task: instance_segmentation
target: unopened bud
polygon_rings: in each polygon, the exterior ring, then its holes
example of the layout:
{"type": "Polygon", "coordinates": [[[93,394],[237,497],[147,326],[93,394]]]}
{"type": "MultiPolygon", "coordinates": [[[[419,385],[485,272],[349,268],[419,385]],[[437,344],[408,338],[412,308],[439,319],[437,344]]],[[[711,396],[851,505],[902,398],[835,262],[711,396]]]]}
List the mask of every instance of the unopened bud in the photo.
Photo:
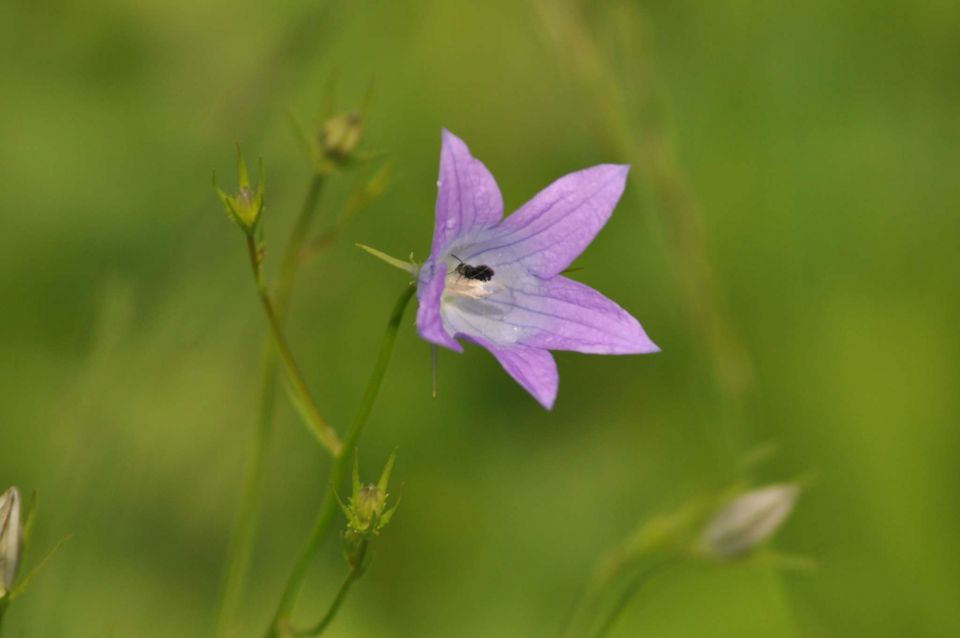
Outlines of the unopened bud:
{"type": "Polygon", "coordinates": [[[368,537],[378,534],[380,530],[388,524],[399,504],[399,500],[390,509],[386,508],[388,496],[387,488],[395,461],[395,452],[390,457],[377,484],[362,485],[359,478],[358,460],[355,458],[353,477],[353,490],[347,504],[340,503],[347,520],[348,532],[361,537],[368,537]]]}
{"type": "Polygon", "coordinates": [[[21,514],[20,494],[16,487],[11,487],[0,496],[0,599],[6,596],[12,588],[15,581],[22,551],[23,537],[21,514]]]}
{"type": "Polygon", "coordinates": [[[353,111],[348,113],[336,116],[326,121],[320,133],[320,145],[325,155],[330,159],[338,163],[348,159],[359,144],[363,128],[363,118],[359,112],[353,111]]]}
{"type": "Polygon", "coordinates": [[[783,523],[792,511],[799,493],[799,487],[794,484],[777,484],[752,490],[738,497],[721,509],[712,517],[700,539],[699,548],[706,555],[720,559],[731,559],[736,558],[750,551],[773,535],[783,523]]]}
{"type": "Polygon", "coordinates": [[[264,205],[264,184],[263,165],[261,160],[259,167],[259,182],[255,190],[251,186],[247,166],[238,145],[237,151],[238,157],[238,191],[233,195],[228,195],[214,183],[217,193],[223,204],[229,218],[248,233],[252,232],[259,221],[264,205]]]}

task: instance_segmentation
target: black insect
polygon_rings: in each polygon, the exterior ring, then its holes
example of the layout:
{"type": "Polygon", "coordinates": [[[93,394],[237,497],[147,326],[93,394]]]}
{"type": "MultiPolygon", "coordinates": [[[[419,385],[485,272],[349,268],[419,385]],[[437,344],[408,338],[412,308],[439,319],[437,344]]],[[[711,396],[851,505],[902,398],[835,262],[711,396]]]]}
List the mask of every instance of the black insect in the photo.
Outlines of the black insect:
{"type": "Polygon", "coordinates": [[[486,265],[473,266],[466,263],[455,255],[451,255],[460,262],[454,271],[460,276],[467,279],[476,280],[484,282],[489,281],[494,277],[494,270],[486,265]]]}

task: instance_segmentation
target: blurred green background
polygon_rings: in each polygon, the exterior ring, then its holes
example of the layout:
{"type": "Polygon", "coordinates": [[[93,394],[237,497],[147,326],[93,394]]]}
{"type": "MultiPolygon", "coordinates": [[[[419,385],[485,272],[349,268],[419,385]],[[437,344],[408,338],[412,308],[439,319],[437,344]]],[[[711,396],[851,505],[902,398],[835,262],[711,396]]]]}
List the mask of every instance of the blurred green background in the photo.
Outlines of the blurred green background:
{"type": "MultiPolygon", "coordinates": [[[[304,267],[295,295],[288,333],[324,412],[341,431],[359,400],[402,275],[352,248],[358,240],[399,256],[429,252],[441,125],[462,136],[497,177],[510,211],[558,176],[596,163],[630,160],[634,177],[612,221],[580,260],[578,278],[611,296],[638,317],[664,353],[646,357],[558,356],[562,382],[555,411],[546,413],[481,350],[441,355],[440,397],[431,401],[429,350],[416,336],[410,310],[360,452],[370,476],[397,445],[405,500],[329,636],[555,636],[595,558],[646,518],[729,486],[737,461],[759,444],[776,444],[780,453],[751,472],[757,482],[817,476],[776,541],[777,549],[816,560],[815,571],[778,571],[759,558],[727,566],[693,565],[668,573],[634,599],[614,636],[960,636],[960,473],[960,293],[960,4],[948,1],[811,2],[607,1],[579,7],[555,3],[412,1],[315,2],[5,1],[0,4],[0,46],[5,74],[0,105],[3,242],[0,258],[0,489],[12,483],[42,496],[32,560],[66,534],[75,535],[7,615],[11,636],[208,636],[214,629],[223,563],[253,433],[263,329],[239,232],[228,223],[210,187],[211,169],[232,186],[234,142],[265,159],[268,180],[267,267],[272,274],[311,170],[289,129],[288,109],[307,120],[321,109],[326,81],[336,74],[340,110],[358,105],[372,76],[376,82],[363,145],[388,153],[396,171],[390,188],[325,255],[304,267]]],[[[326,460],[285,400],[280,400],[259,541],[236,635],[260,635],[325,488],[326,460]]],[[[329,542],[310,579],[295,617],[305,623],[320,616],[345,570],[336,542],[329,542]]],[[[327,189],[317,228],[333,218],[357,179],[348,174],[327,189]]]]}

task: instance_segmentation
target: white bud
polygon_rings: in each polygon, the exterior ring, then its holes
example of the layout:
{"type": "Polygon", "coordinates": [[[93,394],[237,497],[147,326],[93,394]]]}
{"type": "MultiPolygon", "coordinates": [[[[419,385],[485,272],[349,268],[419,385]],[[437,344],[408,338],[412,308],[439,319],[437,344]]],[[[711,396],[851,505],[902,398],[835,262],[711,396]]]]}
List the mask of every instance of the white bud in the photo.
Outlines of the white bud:
{"type": "Polygon", "coordinates": [[[0,496],[0,598],[6,595],[12,587],[16,576],[22,548],[22,530],[20,496],[18,491],[15,487],[11,487],[0,496]]]}
{"type": "Polygon", "coordinates": [[[799,491],[798,485],[792,484],[776,484],[750,491],[733,500],[714,515],[708,524],[700,540],[700,549],[712,558],[729,559],[735,558],[751,550],[774,534],[793,510],[799,491]]]}

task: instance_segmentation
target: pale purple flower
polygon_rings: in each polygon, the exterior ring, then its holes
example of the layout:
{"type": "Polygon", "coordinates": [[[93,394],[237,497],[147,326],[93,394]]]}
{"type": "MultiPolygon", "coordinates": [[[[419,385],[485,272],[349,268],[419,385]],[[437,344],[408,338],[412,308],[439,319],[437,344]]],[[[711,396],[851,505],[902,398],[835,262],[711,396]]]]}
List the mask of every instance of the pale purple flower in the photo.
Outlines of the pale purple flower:
{"type": "Polygon", "coordinates": [[[419,270],[417,330],[425,340],[462,353],[459,337],[488,349],[509,374],[549,410],[557,395],[558,371],[550,350],[566,350],[597,354],[639,354],[659,351],[635,318],[599,292],[560,274],[590,243],[609,218],[624,189],[629,166],[605,164],[572,173],[555,181],[509,217],[503,218],[503,202],[498,186],[487,168],[471,155],[465,143],[447,130],[443,130],[435,230],[430,257],[419,270]],[[475,269],[486,265],[493,273],[492,277],[466,269],[457,270],[461,262],[475,269]]]}

